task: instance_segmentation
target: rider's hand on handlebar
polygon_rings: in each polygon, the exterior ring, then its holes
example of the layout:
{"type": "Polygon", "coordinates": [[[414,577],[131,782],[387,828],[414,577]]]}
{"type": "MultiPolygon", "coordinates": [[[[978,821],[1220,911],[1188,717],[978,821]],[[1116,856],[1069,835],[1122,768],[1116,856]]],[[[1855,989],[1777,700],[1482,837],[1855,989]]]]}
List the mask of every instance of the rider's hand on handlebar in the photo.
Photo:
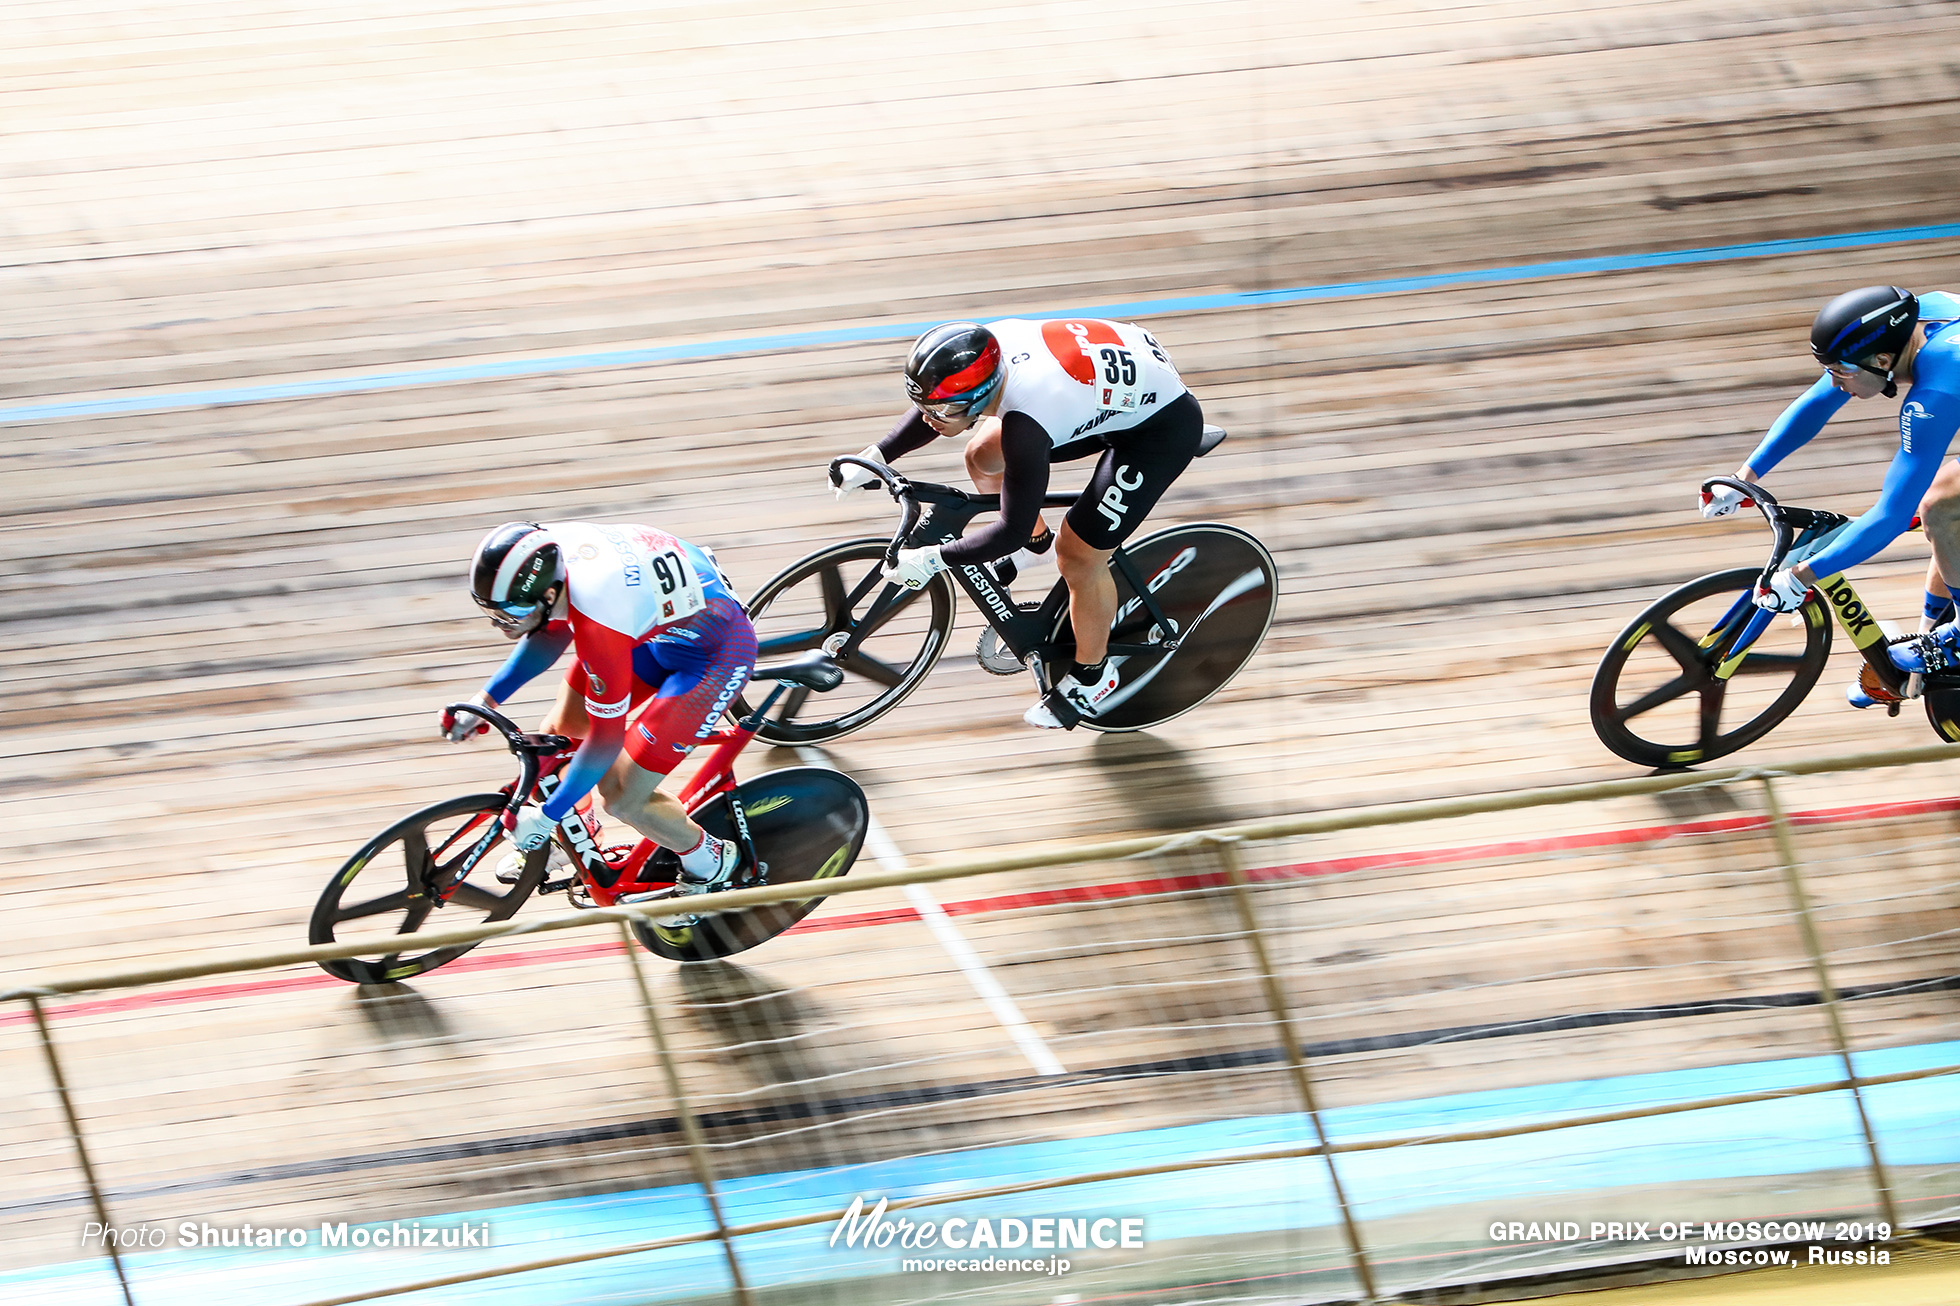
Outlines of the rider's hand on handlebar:
{"type": "Polygon", "coordinates": [[[1740,507],[1753,501],[1732,486],[1717,485],[1701,490],[1699,500],[1701,516],[1706,519],[1713,519],[1733,514],[1740,507]]]}
{"type": "Polygon", "coordinates": [[[440,715],[439,728],[441,735],[453,743],[461,743],[473,736],[487,733],[491,727],[483,718],[467,714],[456,714],[445,706],[440,715]]]}
{"type": "MultiPolygon", "coordinates": [[[[847,464],[832,473],[835,497],[840,501],[878,482],[878,477],[869,470],[857,464],[847,464]]],[[[876,443],[857,453],[857,457],[877,462],[884,462],[876,443]]]]}
{"type": "Polygon", "coordinates": [[[940,545],[922,548],[897,550],[896,565],[888,574],[887,579],[914,591],[920,589],[939,573],[948,569],[942,556],[940,545]]]}
{"type": "Polygon", "coordinates": [[[1812,586],[1796,577],[1793,568],[1786,567],[1773,574],[1767,588],[1759,587],[1754,593],[1754,602],[1758,607],[1777,612],[1794,612],[1801,607],[1812,586]]]}
{"type": "Polygon", "coordinates": [[[529,852],[541,847],[550,839],[556,823],[546,816],[539,805],[526,805],[513,816],[507,809],[502,820],[506,828],[512,831],[514,845],[519,851],[529,852]]]}

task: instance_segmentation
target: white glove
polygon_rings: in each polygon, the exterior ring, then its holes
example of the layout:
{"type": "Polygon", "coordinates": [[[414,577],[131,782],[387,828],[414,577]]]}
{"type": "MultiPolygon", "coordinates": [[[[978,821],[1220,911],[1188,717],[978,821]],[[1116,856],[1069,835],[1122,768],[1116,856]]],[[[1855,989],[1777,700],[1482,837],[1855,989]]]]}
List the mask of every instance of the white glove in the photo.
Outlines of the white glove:
{"type": "Polygon", "coordinates": [[[1773,574],[1767,588],[1758,588],[1754,595],[1754,602],[1758,607],[1777,612],[1794,612],[1800,608],[1811,588],[1810,584],[1797,579],[1792,568],[1784,568],[1773,574]]]}
{"type": "Polygon", "coordinates": [[[450,742],[460,744],[475,735],[488,733],[489,724],[480,717],[465,713],[461,714],[453,713],[446,706],[442,711],[439,721],[439,732],[450,742]]]}
{"type": "Polygon", "coordinates": [[[941,554],[941,545],[921,548],[898,550],[896,566],[888,573],[887,579],[913,590],[919,590],[936,575],[946,570],[947,566],[941,554]]]}
{"type": "Polygon", "coordinates": [[[1701,490],[1699,500],[1701,516],[1705,519],[1713,519],[1733,514],[1745,503],[1750,501],[1744,493],[1729,485],[1719,485],[1701,490]]]}
{"type": "MultiPolygon", "coordinates": [[[[841,501],[879,481],[878,477],[864,467],[854,464],[847,464],[839,469],[840,483],[834,487],[835,498],[841,501]]],[[[858,452],[857,457],[880,463],[884,461],[875,443],[858,452]]]]}
{"type": "Polygon", "coordinates": [[[520,809],[513,820],[507,811],[504,818],[505,826],[513,832],[513,843],[518,850],[524,852],[534,851],[549,841],[557,824],[543,813],[541,806],[532,803],[520,809]]]}

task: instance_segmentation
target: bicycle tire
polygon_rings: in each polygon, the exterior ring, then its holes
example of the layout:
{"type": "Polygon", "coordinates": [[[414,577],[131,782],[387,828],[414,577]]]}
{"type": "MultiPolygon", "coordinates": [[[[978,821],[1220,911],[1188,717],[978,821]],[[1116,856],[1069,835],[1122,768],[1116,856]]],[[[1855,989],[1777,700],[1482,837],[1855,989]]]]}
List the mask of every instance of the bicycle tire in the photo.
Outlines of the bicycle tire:
{"type": "MultiPolygon", "coordinates": [[[[791,767],[765,774],[741,784],[737,789],[760,860],[768,867],[763,883],[778,885],[839,877],[849,872],[861,850],[869,824],[868,804],[861,788],[848,775],[823,767],[791,767]]],[[[637,919],[631,929],[641,944],[656,955],[675,961],[710,961],[752,948],[792,927],[824,900],[819,898],[704,916],[693,924],[675,926],[637,919]]],[[[696,821],[719,838],[731,835],[727,805],[716,800],[694,813],[696,821]]],[[[692,908],[713,903],[710,896],[682,899],[692,908]]]]}
{"type": "Polygon", "coordinates": [[[1924,681],[1922,699],[1927,717],[1935,733],[1944,742],[1960,742],[1960,673],[1946,672],[1928,676],[1924,681]]]}
{"type": "MultiPolygon", "coordinates": [[[[1178,649],[1159,656],[1129,655],[1119,663],[1120,683],[1101,711],[1081,724],[1099,732],[1122,733],[1160,725],[1202,704],[1230,682],[1259,647],[1271,625],[1278,598],[1277,568],[1266,546],[1246,531],[1220,523],[1196,523],[1171,527],[1122,546],[1166,617],[1179,624],[1178,649]]],[[[1111,634],[1112,643],[1145,642],[1153,623],[1128,582],[1116,571],[1118,610],[1111,634]]],[[[1051,636],[1051,678],[1065,671],[1074,642],[1065,605],[1051,636]]]]}
{"type": "MultiPolygon", "coordinates": [[[[832,655],[846,674],[845,684],[820,694],[792,687],[778,710],[759,728],[758,737],[772,744],[824,743],[864,727],[894,708],[920,684],[942,655],[953,630],[956,599],[952,577],[943,573],[903,601],[857,649],[832,655]],[[930,605],[925,613],[917,609],[921,597],[930,605]]],[[[882,566],[888,540],[861,539],[832,546],[802,558],[758,587],[745,606],[757,630],[760,661],[819,648],[839,634],[854,630],[855,614],[842,608],[842,602],[875,566],[882,566]]],[[[737,700],[732,711],[743,716],[752,710],[746,696],[737,700]]],[[[883,590],[875,586],[866,603],[883,590]]]]}
{"type": "Polygon", "coordinates": [[[1665,594],[1637,615],[1618,635],[1603,656],[1593,679],[1589,707],[1594,731],[1609,750],[1629,762],[1661,769],[1678,769],[1724,757],[1758,740],[1795,711],[1822,675],[1832,644],[1832,621],[1822,602],[1814,595],[1802,608],[1803,648],[1800,654],[1763,649],[1786,620],[1779,615],[1750,649],[1729,682],[1715,679],[1712,670],[1727,653],[1728,637],[1703,649],[1702,643],[1756,585],[1758,569],[1738,568],[1701,576],[1665,594]],[[1758,676],[1768,677],[1789,672],[1790,682],[1780,689],[1766,684],[1737,709],[1751,714],[1731,730],[1720,726],[1736,683],[1758,676]],[[1696,696],[1692,731],[1674,714],[1635,729],[1627,723],[1692,695],[1696,696]],[[1629,665],[1637,655],[1646,660],[1626,685],[1629,665]],[[1649,684],[1667,673],[1669,662],[1677,669],[1670,678],[1649,684]],[[1681,620],[1696,603],[1708,606],[1681,620]],[[1670,730],[1677,732],[1673,739],[1657,737],[1670,730]]]}
{"type": "MultiPolygon", "coordinates": [[[[546,849],[530,855],[518,883],[498,893],[478,881],[494,882],[492,853],[505,840],[502,830],[449,901],[438,906],[430,895],[413,893],[417,865],[407,835],[417,835],[425,862],[418,870],[425,884],[457,870],[481,830],[480,816],[503,809],[504,796],[496,792],[452,798],[411,813],[377,834],[336,871],[318,898],[309,922],[309,943],[334,943],[339,925],[400,910],[403,926],[395,933],[409,938],[431,914],[441,915],[444,927],[506,920],[529,898],[543,878],[547,862],[546,849]],[[389,866],[376,860],[393,844],[403,848],[397,869],[404,887],[342,908],[344,892],[364,873],[389,866]],[[427,837],[431,826],[452,826],[436,840],[427,837]],[[438,859],[453,848],[455,855],[445,862],[438,859]]],[[[381,952],[377,960],[354,958],[319,962],[320,967],[336,977],[357,984],[391,983],[429,972],[471,951],[474,943],[440,948],[406,958],[398,952],[381,952]]]]}

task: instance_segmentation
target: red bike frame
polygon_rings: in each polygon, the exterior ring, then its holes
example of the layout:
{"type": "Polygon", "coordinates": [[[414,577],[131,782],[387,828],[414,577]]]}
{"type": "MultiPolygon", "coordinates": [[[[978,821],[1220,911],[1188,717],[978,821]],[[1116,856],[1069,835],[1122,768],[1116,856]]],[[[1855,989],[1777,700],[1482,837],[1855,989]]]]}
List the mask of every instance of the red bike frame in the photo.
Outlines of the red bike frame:
{"type": "MultiPolygon", "coordinates": [[[[733,792],[736,786],[732,763],[754,737],[760,724],[759,715],[749,721],[719,728],[708,737],[717,743],[713,751],[677,796],[690,817],[721,795],[733,792]]],[[[581,868],[580,877],[595,904],[609,907],[621,897],[671,888],[672,879],[642,879],[642,873],[659,845],[644,836],[618,859],[607,855],[608,864],[619,870],[612,886],[600,886],[581,868]]]]}

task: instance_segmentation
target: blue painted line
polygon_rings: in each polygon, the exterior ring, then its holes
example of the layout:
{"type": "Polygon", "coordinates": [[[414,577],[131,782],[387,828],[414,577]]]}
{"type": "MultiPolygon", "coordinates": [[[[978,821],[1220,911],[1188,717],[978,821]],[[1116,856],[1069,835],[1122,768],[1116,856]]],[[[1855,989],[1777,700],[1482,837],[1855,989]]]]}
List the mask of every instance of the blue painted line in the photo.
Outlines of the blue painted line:
{"type": "MultiPolygon", "coordinates": [[[[937,323],[938,319],[711,340],[692,344],[597,351],[381,372],[309,381],[182,391],[146,391],[95,399],[53,400],[0,408],[0,425],[78,417],[146,413],[353,394],[669,362],[700,361],[823,346],[912,339],[937,323]]],[[[1561,260],[1415,276],[1241,292],[1138,300],[1044,312],[1043,317],[1082,316],[1128,319],[1560,277],[1861,248],[1960,237],[1960,224],[1939,224],[1681,250],[1561,260]]]]}
{"type": "MultiPolygon", "coordinates": [[[[1805,1205],[1801,1175],[1860,1171],[1867,1158],[1848,1093],[1829,1093],[1511,1138],[1347,1154],[1339,1165],[1362,1221],[1479,1203],[1483,1218],[1628,1219],[1615,1188],[1781,1176],[1791,1209],[1805,1205]]],[[[704,1199],[696,1185],[679,1186],[422,1218],[422,1225],[489,1220],[496,1246],[481,1251],[360,1251],[309,1247],[285,1251],[173,1250],[126,1257],[141,1306],[199,1306],[236,1300],[271,1306],[711,1228],[704,1199]]],[[[731,1222],[744,1224],[846,1207],[855,1195],[904,1197],[1305,1143],[1313,1136],[1304,1115],[1289,1114],[725,1180],[720,1193],[731,1222]]],[[[1339,1217],[1320,1162],[1287,1160],[1122,1180],[940,1208],[922,1218],[1138,1216],[1151,1245],[1329,1226],[1339,1217]]],[[[1838,1077],[1838,1059],[1820,1056],[1684,1071],[1646,1074],[1335,1109],[1326,1114],[1331,1134],[1342,1141],[1416,1136],[1502,1123],[1521,1123],[1734,1093],[1796,1088],[1838,1077]]],[[[727,1290],[727,1270],[719,1245],[705,1243],[401,1296],[404,1306],[573,1306],[582,1302],[631,1306],[727,1290]]],[[[1960,1163],[1950,1081],[1930,1080],[1867,1088],[1864,1096],[1895,1177],[1960,1163]]],[[[897,1271],[902,1252],[829,1247],[830,1225],[745,1236],[737,1249],[754,1287],[831,1283],[897,1271]]],[[[104,1262],[97,1258],[0,1274],[0,1296],[12,1306],[113,1306],[121,1300],[104,1262]]],[[[1860,1073],[1882,1075],[1960,1062],[1960,1041],[1859,1053],[1860,1073]]],[[[1651,1219],[1716,1218],[1726,1210],[1653,1210],[1651,1219]]],[[[1474,1245],[1480,1231],[1458,1229],[1438,1237],[1474,1245]]],[[[171,1219],[213,1219],[189,1209],[171,1219]]],[[[1754,1219],[1786,1214],[1765,1206],[1754,1219]]],[[[1679,1202],[1694,1209],[1692,1189],[1679,1202]]]]}

